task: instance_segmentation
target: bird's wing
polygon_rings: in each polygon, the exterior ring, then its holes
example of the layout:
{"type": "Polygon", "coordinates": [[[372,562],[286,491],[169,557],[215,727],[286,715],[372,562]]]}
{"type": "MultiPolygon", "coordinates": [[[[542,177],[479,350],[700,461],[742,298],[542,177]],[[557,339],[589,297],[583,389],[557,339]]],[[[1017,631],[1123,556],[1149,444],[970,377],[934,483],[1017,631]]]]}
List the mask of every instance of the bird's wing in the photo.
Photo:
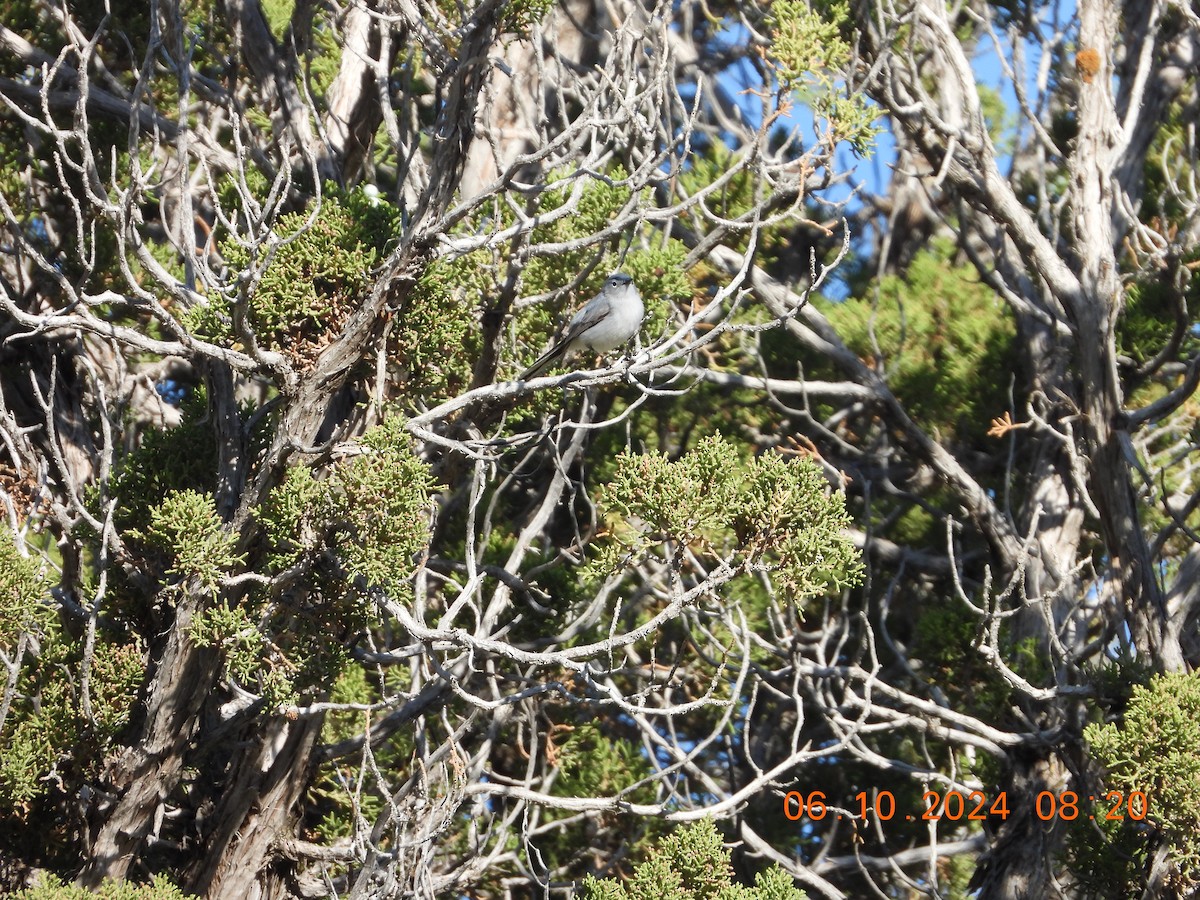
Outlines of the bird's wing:
{"type": "Polygon", "coordinates": [[[592,301],[581,310],[570,323],[567,331],[560,343],[565,345],[569,345],[584,333],[609,316],[611,312],[611,304],[592,301]]]}
{"type": "Polygon", "coordinates": [[[535,377],[548,369],[552,363],[572,349],[575,341],[590,329],[605,319],[612,311],[609,303],[599,303],[593,300],[580,310],[571,321],[566,332],[560,340],[519,376],[522,381],[535,377]]]}

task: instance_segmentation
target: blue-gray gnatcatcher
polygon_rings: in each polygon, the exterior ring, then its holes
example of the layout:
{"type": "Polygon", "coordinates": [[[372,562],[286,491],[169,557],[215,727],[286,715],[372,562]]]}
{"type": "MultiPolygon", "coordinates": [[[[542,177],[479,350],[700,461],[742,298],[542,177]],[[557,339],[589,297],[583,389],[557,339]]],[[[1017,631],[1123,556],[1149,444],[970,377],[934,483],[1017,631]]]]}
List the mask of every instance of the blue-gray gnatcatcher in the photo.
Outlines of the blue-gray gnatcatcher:
{"type": "Polygon", "coordinates": [[[557,361],[581,348],[586,348],[599,352],[608,352],[626,343],[639,331],[644,315],[644,304],[636,286],[628,275],[618,272],[609,276],[599,293],[572,318],[562,339],[523,372],[518,379],[523,381],[538,376],[557,361]]]}

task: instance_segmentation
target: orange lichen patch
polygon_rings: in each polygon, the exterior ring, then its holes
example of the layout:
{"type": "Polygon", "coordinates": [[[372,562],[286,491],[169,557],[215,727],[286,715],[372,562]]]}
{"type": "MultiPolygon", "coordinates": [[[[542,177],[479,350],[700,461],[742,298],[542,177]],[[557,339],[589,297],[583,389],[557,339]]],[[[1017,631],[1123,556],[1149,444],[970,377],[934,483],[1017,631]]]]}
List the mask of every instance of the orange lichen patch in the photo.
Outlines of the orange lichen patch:
{"type": "Polygon", "coordinates": [[[1099,52],[1094,48],[1084,48],[1077,53],[1075,63],[1077,71],[1082,81],[1086,84],[1090,84],[1100,69],[1101,59],[1099,52]]]}

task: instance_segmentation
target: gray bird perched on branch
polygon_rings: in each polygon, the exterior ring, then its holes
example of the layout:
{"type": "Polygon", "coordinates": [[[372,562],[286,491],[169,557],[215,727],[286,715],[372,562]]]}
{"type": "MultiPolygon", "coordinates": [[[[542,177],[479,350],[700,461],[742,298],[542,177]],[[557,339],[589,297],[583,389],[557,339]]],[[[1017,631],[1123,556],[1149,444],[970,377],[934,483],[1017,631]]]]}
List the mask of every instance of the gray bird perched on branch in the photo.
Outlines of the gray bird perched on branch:
{"type": "Polygon", "coordinates": [[[639,331],[644,315],[644,306],[640,293],[629,275],[617,272],[610,275],[597,295],[572,318],[562,339],[543,355],[519,376],[519,380],[527,380],[541,374],[557,361],[582,348],[590,349],[601,353],[610,351],[626,343],[639,331]]]}

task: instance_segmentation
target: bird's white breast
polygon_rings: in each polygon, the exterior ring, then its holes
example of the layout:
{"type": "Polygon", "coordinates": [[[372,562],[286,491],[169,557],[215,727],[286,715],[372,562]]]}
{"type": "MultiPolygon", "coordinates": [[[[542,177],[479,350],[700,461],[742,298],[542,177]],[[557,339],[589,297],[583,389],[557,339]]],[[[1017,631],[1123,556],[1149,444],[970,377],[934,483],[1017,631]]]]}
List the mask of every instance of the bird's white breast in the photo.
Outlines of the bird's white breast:
{"type": "Polygon", "coordinates": [[[627,284],[611,300],[610,312],[605,318],[590,329],[581,337],[586,346],[598,352],[605,352],[618,348],[627,342],[638,332],[644,315],[644,303],[635,285],[627,284]]]}

